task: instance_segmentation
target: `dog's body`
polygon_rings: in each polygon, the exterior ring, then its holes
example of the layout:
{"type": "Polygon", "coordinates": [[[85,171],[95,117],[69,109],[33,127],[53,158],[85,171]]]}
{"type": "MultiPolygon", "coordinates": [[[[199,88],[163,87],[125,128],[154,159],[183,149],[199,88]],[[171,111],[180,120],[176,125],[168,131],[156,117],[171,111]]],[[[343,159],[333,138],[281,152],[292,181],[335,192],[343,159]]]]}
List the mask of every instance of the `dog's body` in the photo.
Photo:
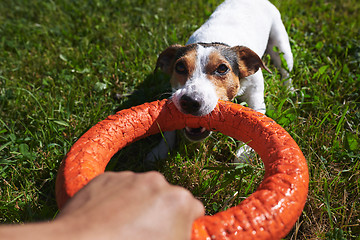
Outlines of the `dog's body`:
{"type": "MultiPolygon", "coordinates": [[[[260,59],[265,52],[269,53],[275,66],[279,69],[283,78],[287,79],[290,74],[282,68],[279,53],[274,51],[275,45],[282,53],[290,72],[293,66],[293,59],[288,37],[279,12],[268,0],[225,0],[214,12],[210,17],[189,39],[186,46],[176,45],[171,46],[160,54],[156,66],[171,76],[171,84],[174,92],[172,99],[179,110],[187,114],[201,116],[211,113],[219,99],[230,101],[239,96],[241,100],[246,102],[250,108],[265,114],[266,109],[264,101],[264,81],[261,68],[268,70],[260,59]]],[[[162,141],[147,157],[148,161],[166,158],[168,151],[175,145],[175,132],[166,132],[165,136],[166,142],[162,141]]],[[[191,140],[196,141],[201,140],[208,136],[209,132],[202,128],[197,129],[185,128],[185,135],[191,140]]],[[[289,78],[286,83],[290,88],[291,82],[289,78]]],[[[236,155],[240,155],[244,152],[240,151],[236,155]]]]}

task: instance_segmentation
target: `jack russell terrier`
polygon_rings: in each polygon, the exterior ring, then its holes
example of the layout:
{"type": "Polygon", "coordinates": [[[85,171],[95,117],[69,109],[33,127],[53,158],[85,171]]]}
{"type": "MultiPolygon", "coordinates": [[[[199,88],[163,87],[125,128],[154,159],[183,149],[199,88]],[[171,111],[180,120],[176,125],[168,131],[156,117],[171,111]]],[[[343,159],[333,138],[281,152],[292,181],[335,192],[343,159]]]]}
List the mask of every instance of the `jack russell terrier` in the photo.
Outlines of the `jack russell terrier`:
{"type": "MultiPolygon", "coordinates": [[[[251,108],[264,114],[266,110],[264,99],[264,80],[261,68],[270,72],[261,59],[265,52],[269,54],[274,64],[279,70],[283,79],[287,79],[284,83],[291,89],[291,81],[288,71],[282,68],[279,52],[283,53],[283,57],[286,61],[288,70],[291,71],[293,66],[293,58],[287,33],[281,19],[281,15],[275,6],[267,0],[225,0],[202,26],[192,34],[185,46],[179,45],[173,45],[164,50],[158,57],[156,68],[160,68],[164,72],[170,75],[170,81],[173,91],[172,100],[180,112],[197,116],[203,116],[209,114],[215,107],[219,99],[229,101],[233,100],[237,96],[251,108]],[[273,50],[277,47],[278,51],[273,50]]],[[[174,147],[176,139],[175,131],[164,133],[164,139],[146,156],[146,162],[151,163],[158,159],[163,159],[167,157],[169,151],[174,147]]],[[[194,128],[185,127],[184,132],[186,137],[192,141],[201,141],[211,133],[204,128],[194,128]]],[[[246,146],[237,151],[235,162],[252,149],[246,146]]]]}

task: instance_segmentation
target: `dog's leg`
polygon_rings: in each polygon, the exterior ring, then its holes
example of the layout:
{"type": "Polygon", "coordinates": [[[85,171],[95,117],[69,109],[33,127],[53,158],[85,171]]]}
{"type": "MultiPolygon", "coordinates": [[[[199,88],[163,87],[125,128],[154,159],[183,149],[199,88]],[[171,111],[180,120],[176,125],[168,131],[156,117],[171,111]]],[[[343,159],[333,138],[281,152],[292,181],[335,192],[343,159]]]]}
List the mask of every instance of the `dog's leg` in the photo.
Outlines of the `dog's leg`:
{"type": "Polygon", "coordinates": [[[235,154],[234,162],[237,163],[249,163],[251,158],[255,156],[255,153],[253,149],[249,146],[244,143],[243,144],[241,141],[240,146],[237,150],[235,154]]]}
{"type": "MultiPolygon", "coordinates": [[[[261,69],[253,75],[247,77],[245,84],[250,84],[246,89],[244,93],[240,98],[242,100],[246,102],[250,108],[254,109],[254,110],[259,112],[265,114],[266,110],[264,99],[264,80],[263,75],[261,69]]],[[[243,162],[241,163],[249,162],[250,158],[254,157],[255,153],[253,149],[244,143],[240,143],[240,147],[236,150],[234,162],[243,162]]]]}
{"type": "Polygon", "coordinates": [[[265,114],[266,110],[266,108],[264,100],[264,80],[263,75],[261,70],[258,70],[256,73],[248,77],[247,77],[245,81],[240,83],[240,85],[248,85],[244,87],[247,89],[245,91],[240,97],[241,100],[246,102],[250,108],[254,109],[254,110],[262,113],[265,114]]]}
{"type": "Polygon", "coordinates": [[[269,53],[274,64],[279,70],[284,81],[284,85],[288,87],[288,89],[292,91],[293,89],[291,82],[291,78],[289,78],[289,72],[291,72],[293,67],[293,57],[289,41],[288,35],[279,15],[277,16],[272,25],[271,29],[267,48],[266,52],[269,53]],[[283,68],[281,59],[279,53],[283,53],[283,57],[287,65],[287,70],[283,68]],[[274,51],[274,47],[278,47],[278,51],[274,51]]]}
{"type": "Polygon", "coordinates": [[[176,141],[176,131],[169,131],[163,133],[163,138],[157,146],[152,149],[150,153],[148,153],[145,159],[145,165],[152,168],[154,167],[157,160],[161,160],[166,158],[168,155],[169,151],[170,151],[174,148],[176,141]]]}

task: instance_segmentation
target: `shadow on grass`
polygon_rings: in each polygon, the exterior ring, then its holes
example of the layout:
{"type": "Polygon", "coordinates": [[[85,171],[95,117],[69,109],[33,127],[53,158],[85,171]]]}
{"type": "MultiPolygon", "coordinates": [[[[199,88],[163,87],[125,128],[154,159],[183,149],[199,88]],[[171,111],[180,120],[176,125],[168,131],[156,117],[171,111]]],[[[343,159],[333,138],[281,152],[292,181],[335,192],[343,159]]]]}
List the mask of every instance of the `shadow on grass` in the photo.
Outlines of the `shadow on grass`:
{"type": "Polygon", "coordinates": [[[169,98],[171,95],[171,88],[168,75],[165,74],[159,71],[157,71],[148,75],[140,84],[136,86],[136,90],[131,93],[131,95],[125,96],[117,94],[113,97],[120,101],[120,106],[115,110],[118,111],[142,104],[146,102],[149,102],[166,98],[169,98]]]}
{"type": "MultiPolygon", "coordinates": [[[[150,102],[171,97],[171,89],[168,75],[158,71],[147,76],[136,88],[130,96],[124,96],[116,95],[115,97],[122,102],[116,110],[116,112],[125,109],[140,105],[146,102],[150,102]],[[121,98],[127,98],[124,100],[121,98]]],[[[129,170],[137,172],[142,172],[147,170],[144,164],[144,158],[154,146],[156,146],[161,139],[161,134],[157,134],[133,143],[122,149],[114,155],[107,166],[106,171],[122,171],[129,170]]]]}

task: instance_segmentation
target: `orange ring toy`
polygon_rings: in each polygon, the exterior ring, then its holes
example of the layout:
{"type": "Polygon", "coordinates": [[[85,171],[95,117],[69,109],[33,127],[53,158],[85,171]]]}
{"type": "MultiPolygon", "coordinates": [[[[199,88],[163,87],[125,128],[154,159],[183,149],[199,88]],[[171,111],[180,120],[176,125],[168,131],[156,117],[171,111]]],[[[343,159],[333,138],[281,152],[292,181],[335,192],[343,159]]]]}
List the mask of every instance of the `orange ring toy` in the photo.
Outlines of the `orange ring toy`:
{"type": "Polygon", "coordinates": [[[65,205],[66,201],[96,176],[103,173],[107,164],[115,153],[132,142],[161,131],[169,131],[186,127],[204,127],[209,130],[218,131],[247,143],[259,154],[265,165],[265,176],[257,190],[237,206],[211,216],[200,217],[193,223],[192,240],[207,240],[264,239],[280,239],[288,233],[300,215],[305,204],[308,191],[309,177],[307,163],[299,147],[285,130],[268,117],[253,110],[230,102],[221,101],[210,115],[199,117],[182,114],[169,99],[149,103],[123,110],[98,123],[82,136],[72,147],[61,164],[56,181],[56,199],[60,209],[65,205]]]}

